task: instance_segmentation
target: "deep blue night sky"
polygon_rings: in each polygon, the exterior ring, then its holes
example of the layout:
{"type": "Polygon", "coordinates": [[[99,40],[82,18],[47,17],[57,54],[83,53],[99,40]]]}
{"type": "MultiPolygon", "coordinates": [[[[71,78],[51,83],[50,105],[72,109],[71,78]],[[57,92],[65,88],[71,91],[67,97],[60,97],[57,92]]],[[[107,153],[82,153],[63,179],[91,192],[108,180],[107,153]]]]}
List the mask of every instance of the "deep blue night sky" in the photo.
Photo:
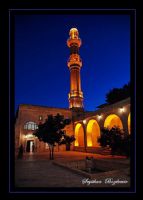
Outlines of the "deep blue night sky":
{"type": "Polygon", "coordinates": [[[69,36],[69,31],[72,27],[76,27],[79,31],[79,35],[82,40],[82,45],[80,49],[80,55],[82,59],[83,65],[81,69],[81,83],[84,96],[84,104],[85,110],[95,110],[98,105],[105,103],[105,94],[111,89],[115,87],[121,87],[130,80],[130,17],[127,15],[16,15],[15,18],[15,111],[19,104],[24,104],[43,105],[51,107],[55,107],[68,108],[68,95],[70,88],[70,73],[67,65],[67,61],[69,57],[69,49],[65,43],[69,36]]]}

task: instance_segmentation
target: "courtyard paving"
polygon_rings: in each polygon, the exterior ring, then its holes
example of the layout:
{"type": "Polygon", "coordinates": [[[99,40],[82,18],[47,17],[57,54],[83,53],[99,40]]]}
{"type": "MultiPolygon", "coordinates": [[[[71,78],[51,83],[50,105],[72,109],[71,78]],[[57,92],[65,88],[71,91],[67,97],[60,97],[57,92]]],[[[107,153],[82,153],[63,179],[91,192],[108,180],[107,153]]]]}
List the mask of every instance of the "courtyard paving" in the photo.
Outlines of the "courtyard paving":
{"type": "MultiPolygon", "coordinates": [[[[106,174],[101,176],[99,172],[96,177],[92,180],[90,180],[94,182],[89,182],[82,174],[78,174],[73,171],[59,166],[54,164],[53,161],[49,160],[49,156],[48,152],[44,153],[41,153],[25,154],[22,160],[15,160],[15,186],[19,188],[24,187],[47,187],[45,188],[52,187],[95,187],[129,187],[130,183],[130,178],[124,170],[117,172],[119,171],[111,172],[106,172],[106,174]],[[118,179],[122,180],[126,180],[126,183],[122,183],[112,184],[114,183],[110,181],[107,183],[105,183],[105,177],[113,179],[114,182],[118,179]]],[[[103,155],[80,152],[68,151],[66,152],[55,152],[55,157],[54,161],[61,163],[64,163],[72,161],[76,161],[80,160],[85,159],[86,156],[92,156],[96,159],[107,160],[114,163],[116,162],[125,164],[129,167],[129,160],[124,157],[119,156],[103,155]]]]}

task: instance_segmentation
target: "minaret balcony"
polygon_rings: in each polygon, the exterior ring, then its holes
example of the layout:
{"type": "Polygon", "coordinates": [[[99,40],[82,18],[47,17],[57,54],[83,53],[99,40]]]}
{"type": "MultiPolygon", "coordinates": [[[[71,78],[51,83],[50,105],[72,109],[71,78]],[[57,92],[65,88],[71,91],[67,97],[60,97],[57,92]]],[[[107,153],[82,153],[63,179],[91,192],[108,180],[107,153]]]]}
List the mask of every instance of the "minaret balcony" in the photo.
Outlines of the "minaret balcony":
{"type": "Polygon", "coordinates": [[[69,59],[67,64],[69,68],[73,65],[77,65],[81,67],[82,65],[82,61],[79,55],[77,54],[72,54],[69,59]]]}
{"type": "Polygon", "coordinates": [[[83,92],[81,91],[72,91],[68,94],[69,98],[69,99],[73,97],[79,97],[83,98],[83,92]]]}
{"type": "Polygon", "coordinates": [[[67,41],[67,46],[70,47],[72,47],[70,46],[74,43],[78,45],[78,47],[80,47],[82,43],[81,39],[80,38],[76,38],[72,39],[74,38],[69,38],[67,41]]]}

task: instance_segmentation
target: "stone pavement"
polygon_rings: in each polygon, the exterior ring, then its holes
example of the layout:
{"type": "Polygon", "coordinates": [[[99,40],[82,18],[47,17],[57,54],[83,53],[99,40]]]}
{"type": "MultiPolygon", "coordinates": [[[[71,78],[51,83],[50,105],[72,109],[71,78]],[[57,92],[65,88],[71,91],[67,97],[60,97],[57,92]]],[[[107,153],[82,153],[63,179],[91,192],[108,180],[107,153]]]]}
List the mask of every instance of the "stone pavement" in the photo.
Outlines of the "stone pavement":
{"type": "MultiPolygon", "coordinates": [[[[75,173],[71,171],[53,164],[53,161],[50,161],[49,158],[48,151],[47,153],[43,153],[25,154],[23,160],[16,160],[15,163],[15,186],[18,187],[72,187],[103,187],[103,185],[107,187],[115,187],[110,184],[89,184],[82,183],[85,178],[84,176],[75,173]]],[[[69,161],[85,159],[86,156],[92,156],[97,159],[100,159],[109,160],[112,162],[118,162],[129,163],[129,160],[123,157],[118,156],[102,155],[80,152],[73,152],[69,151],[71,152],[55,152],[55,157],[54,161],[65,162],[69,161]]],[[[128,183],[129,181],[129,177],[117,173],[112,175],[110,172],[109,177],[119,177],[122,179],[128,179],[128,183]]],[[[129,187],[129,184],[123,184],[124,187],[129,187]]],[[[120,184],[117,186],[121,186],[120,184]]],[[[97,178],[98,180],[98,175],[97,178]]]]}

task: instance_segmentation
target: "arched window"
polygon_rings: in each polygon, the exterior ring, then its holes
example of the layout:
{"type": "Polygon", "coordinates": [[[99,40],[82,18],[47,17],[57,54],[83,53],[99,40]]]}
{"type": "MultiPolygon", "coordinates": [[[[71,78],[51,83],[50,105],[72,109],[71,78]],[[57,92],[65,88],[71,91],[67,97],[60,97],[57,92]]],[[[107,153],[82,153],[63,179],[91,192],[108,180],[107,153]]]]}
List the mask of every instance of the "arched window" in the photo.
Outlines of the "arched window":
{"type": "Polygon", "coordinates": [[[34,122],[28,122],[24,125],[24,129],[27,130],[34,130],[38,129],[38,125],[34,122]]]}

